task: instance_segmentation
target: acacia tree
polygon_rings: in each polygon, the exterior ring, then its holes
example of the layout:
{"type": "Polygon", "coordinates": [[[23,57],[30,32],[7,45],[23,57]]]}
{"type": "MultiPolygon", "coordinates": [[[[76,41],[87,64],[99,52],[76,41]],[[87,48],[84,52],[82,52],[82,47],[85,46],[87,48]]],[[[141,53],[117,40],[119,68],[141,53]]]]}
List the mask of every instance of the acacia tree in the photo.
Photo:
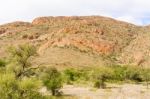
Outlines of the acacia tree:
{"type": "Polygon", "coordinates": [[[61,73],[55,68],[48,68],[50,69],[46,69],[46,70],[42,77],[44,85],[49,89],[47,90],[51,90],[52,95],[58,95],[60,93],[59,90],[62,86],[62,80],[61,73]]]}
{"type": "Polygon", "coordinates": [[[19,45],[18,47],[11,47],[10,46],[9,51],[11,55],[11,62],[14,64],[15,63],[14,67],[15,66],[14,68],[13,66],[13,72],[15,73],[16,77],[16,78],[20,78],[22,76],[28,75],[28,72],[32,69],[36,69],[32,67],[31,66],[31,58],[36,55],[36,48],[34,46],[27,44],[23,45],[19,45]]]}
{"type": "MultiPolygon", "coordinates": [[[[35,77],[30,77],[30,70],[34,69],[31,64],[31,60],[34,55],[36,55],[36,51],[35,47],[31,45],[25,44],[26,45],[21,45],[17,47],[13,47],[9,48],[9,51],[11,56],[10,60],[10,64],[5,67],[8,69],[4,69],[7,71],[1,72],[0,73],[0,95],[2,99],[19,99],[23,98],[28,99],[43,99],[39,92],[37,91],[41,86],[41,82],[35,77]]],[[[2,62],[1,63],[2,65],[2,62]]]]}

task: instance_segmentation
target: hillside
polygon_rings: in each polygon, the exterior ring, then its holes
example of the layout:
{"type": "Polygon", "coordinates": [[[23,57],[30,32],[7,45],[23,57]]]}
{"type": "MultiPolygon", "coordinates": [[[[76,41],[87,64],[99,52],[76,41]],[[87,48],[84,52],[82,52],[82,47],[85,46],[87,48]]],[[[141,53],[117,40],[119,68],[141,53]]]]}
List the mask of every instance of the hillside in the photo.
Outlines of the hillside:
{"type": "Polygon", "coordinates": [[[98,16],[88,16],[76,17],[78,16],[70,17],[61,16],[59,17],[41,17],[34,19],[32,23],[26,22],[16,22],[5,24],[0,26],[0,57],[2,58],[7,57],[6,50],[9,46],[21,44],[25,43],[29,43],[33,44],[37,46],[39,55],[34,61],[35,63],[40,64],[58,66],[97,66],[117,64],[129,64],[143,66],[148,66],[150,63],[150,26],[138,26],[128,23],[120,21],[110,18],[98,16]]]}

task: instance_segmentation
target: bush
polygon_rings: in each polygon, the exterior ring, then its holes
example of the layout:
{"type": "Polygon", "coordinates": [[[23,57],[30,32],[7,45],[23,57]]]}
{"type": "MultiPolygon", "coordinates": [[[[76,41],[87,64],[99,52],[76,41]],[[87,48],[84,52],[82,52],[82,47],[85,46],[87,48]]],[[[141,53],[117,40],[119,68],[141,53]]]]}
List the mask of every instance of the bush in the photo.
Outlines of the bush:
{"type": "Polygon", "coordinates": [[[142,80],[142,73],[141,75],[142,70],[140,68],[136,67],[127,67],[126,72],[125,70],[126,76],[125,75],[126,79],[131,80],[138,82],[141,82],[142,80]]]}
{"type": "Polygon", "coordinates": [[[22,98],[29,99],[41,99],[37,97],[42,97],[38,91],[36,90],[38,90],[40,86],[39,84],[40,84],[38,80],[33,80],[35,79],[28,78],[21,80],[19,80],[15,78],[15,74],[11,73],[6,73],[8,74],[0,74],[0,93],[1,99],[18,99],[22,98]]]}
{"type": "Polygon", "coordinates": [[[6,66],[6,62],[4,60],[0,59],[0,67],[5,67],[6,66]]]}
{"type": "Polygon", "coordinates": [[[119,66],[114,66],[112,67],[111,67],[113,71],[112,79],[119,81],[122,81],[126,80],[126,69],[128,68],[119,66]]]}
{"type": "Polygon", "coordinates": [[[150,76],[150,69],[143,69],[142,75],[142,79],[146,82],[147,90],[149,88],[150,76]]]}
{"type": "Polygon", "coordinates": [[[14,75],[12,74],[0,74],[0,97],[3,99],[14,99],[18,98],[18,94],[19,95],[17,91],[18,87],[17,86],[17,82],[14,75]]]}
{"type": "Polygon", "coordinates": [[[103,75],[102,74],[99,78],[99,79],[96,80],[94,84],[94,87],[98,88],[102,88],[102,89],[106,88],[106,86],[105,82],[107,78],[108,77],[106,77],[103,75]]]}
{"type": "Polygon", "coordinates": [[[41,82],[39,80],[31,78],[24,78],[26,79],[22,79],[22,80],[18,82],[19,92],[21,93],[20,96],[21,97],[26,99],[27,98],[38,99],[36,98],[41,96],[39,92],[38,93],[38,89],[42,88],[41,87],[41,82]]]}
{"type": "Polygon", "coordinates": [[[42,79],[45,86],[50,90],[51,90],[53,96],[54,95],[58,95],[59,94],[59,90],[62,86],[63,82],[62,81],[62,77],[60,72],[55,68],[48,68],[50,69],[46,69],[44,74],[42,75],[42,79]]]}
{"type": "Polygon", "coordinates": [[[111,79],[112,77],[111,78],[112,74],[112,70],[110,68],[106,67],[100,67],[102,68],[98,69],[94,72],[94,77],[93,75],[94,81],[94,87],[99,88],[106,88],[106,82],[105,84],[106,81],[111,79]]]}
{"type": "MultiPolygon", "coordinates": [[[[132,66],[125,66],[115,65],[117,66],[113,66],[97,67],[93,67],[87,68],[89,67],[77,69],[71,68],[64,70],[64,72],[67,83],[71,84],[76,81],[81,81],[94,82],[94,87],[101,88],[105,88],[106,86],[106,82],[117,82],[132,81],[136,82],[147,81],[147,80],[149,76],[145,76],[147,75],[141,68],[132,66]]],[[[150,70],[146,69],[148,74],[150,71],[150,70]]]]}
{"type": "Polygon", "coordinates": [[[64,69],[64,73],[68,84],[70,84],[74,81],[76,81],[79,77],[78,78],[79,74],[76,69],[70,68],[65,70],[64,69]]]}
{"type": "Polygon", "coordinates": [[[140,68],[131,66],[112,66],[111,69],[113,70],[112,79],[112,80],[119,81],[124,81],[128,80],[140,82],[142,81],[141,75],[141,71],[142,71],[140,68]]]}

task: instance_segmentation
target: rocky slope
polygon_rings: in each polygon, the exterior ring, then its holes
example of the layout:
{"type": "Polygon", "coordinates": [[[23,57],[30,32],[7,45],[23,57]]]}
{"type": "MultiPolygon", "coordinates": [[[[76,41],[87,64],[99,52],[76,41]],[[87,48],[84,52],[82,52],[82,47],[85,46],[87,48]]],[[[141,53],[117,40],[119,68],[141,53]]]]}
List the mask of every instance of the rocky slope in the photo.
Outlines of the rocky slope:
{"type": "Polygon", "coordinates": [[[0,52],[1,58],[7,57],[6,50],[8,46],[21,44],[26,43],[31,43],[37,46],[39,55],[34,61],[38,64],[50,65],[65,66],[99,66],[103,65],[122,64],[129,64],[143,66],[148,66],[150,63],[150,30],[149,26],[138,26],[128,23],[105,17],[97,16],[88,16],[76,17],[78,16],[70,17],[61,16],[59,17],[41,17],[34,19],[32,23],[26,22],[16,22],[5,24],[0,26],[0,52]]]}

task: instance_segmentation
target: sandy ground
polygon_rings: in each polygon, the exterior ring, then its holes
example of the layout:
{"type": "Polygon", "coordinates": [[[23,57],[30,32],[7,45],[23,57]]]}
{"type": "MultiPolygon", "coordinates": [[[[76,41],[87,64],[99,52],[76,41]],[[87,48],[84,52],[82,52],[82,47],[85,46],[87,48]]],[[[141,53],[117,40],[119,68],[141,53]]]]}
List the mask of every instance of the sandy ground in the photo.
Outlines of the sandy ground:
{"type": "Polygon", "coordinates": [[[147,89],[146,86],[141,85],[143,84],[125,84],[123,85],[112,85],[106,89],[95,89],[88,87],[79,87],[71,85],[66,85],[60,90],[62,91],[64,95],[70,95],[78,97],[76,98],[79,99],[150,99],[150,89],[147,89]]]}

